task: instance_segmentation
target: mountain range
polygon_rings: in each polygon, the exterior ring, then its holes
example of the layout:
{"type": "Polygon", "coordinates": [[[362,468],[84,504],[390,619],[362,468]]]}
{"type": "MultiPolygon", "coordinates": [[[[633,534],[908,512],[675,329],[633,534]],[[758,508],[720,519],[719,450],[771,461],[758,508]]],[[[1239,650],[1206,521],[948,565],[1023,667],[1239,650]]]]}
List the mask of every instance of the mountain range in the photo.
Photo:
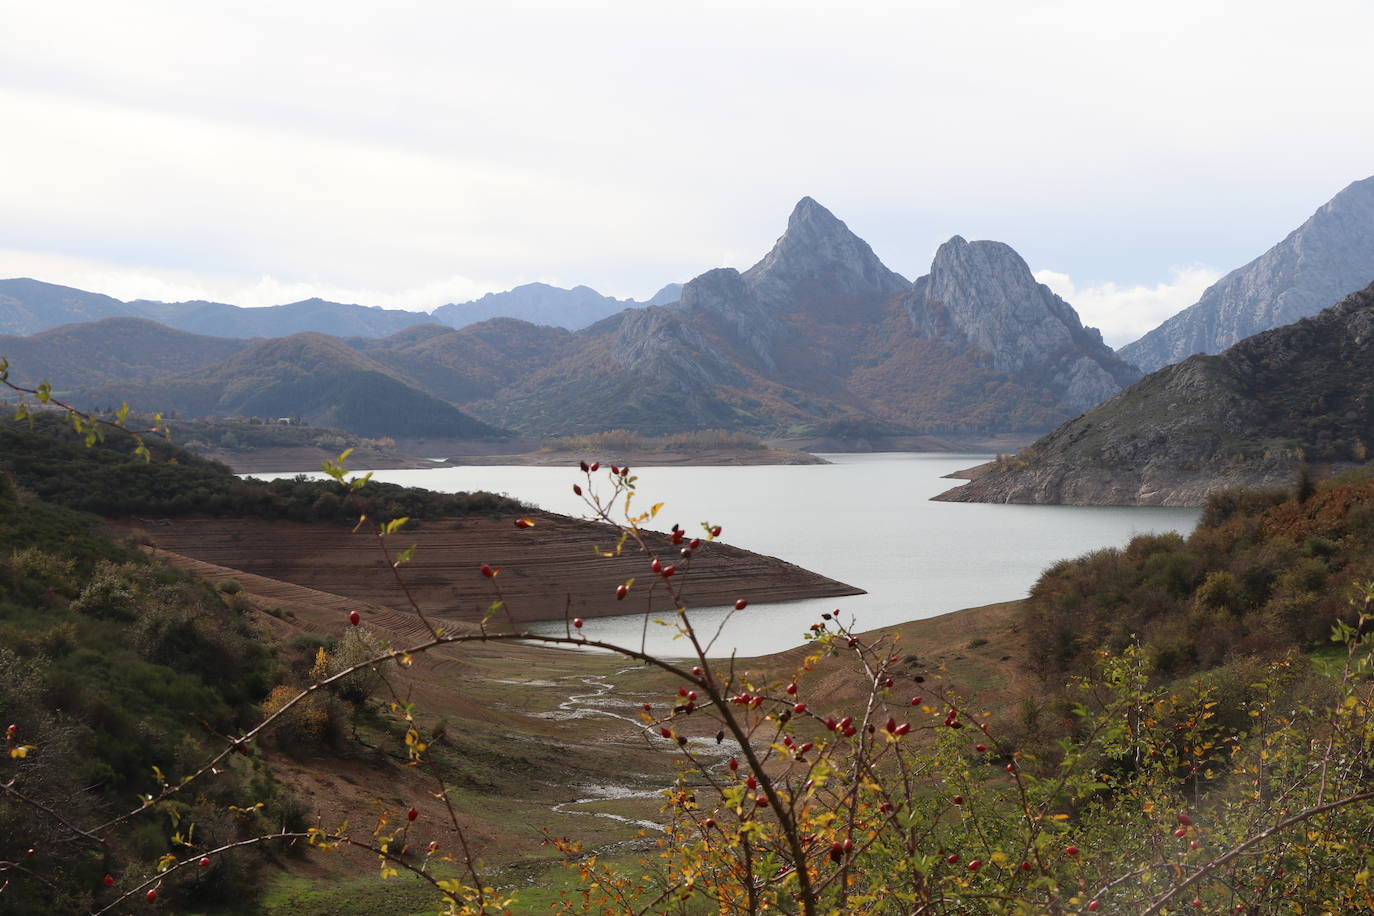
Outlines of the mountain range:
{"type": "MultiPolygon", "coordinates": [[[[817,201],[803,197],[773,248],[749,270],[715,269],[656,295],[661,304],[629,307],[584,288],[567,292],[532,285],[503,295],[526,311],[555,307],[562,292],[611,313],[579,331],[497,316],[458,328],[417,321],[416,314],[311,301],[268,309],[235,309],[210,303],[130,303],[30,281],[3,281],[0,290],[21,305],[3,310],[13,324],[57,311],[89,321],[2,342],[20,380],[39,373],[85,403],[204,414],[293,415],[371,435],[475,436],[499,428],[542,437],[624,427],[649,434],[722,427],[764,434],[821,434],[844,437],[921,433],[986,433],[1045,430],[1109,396],[1140,375],[1082,325],[1072,307],[1034,280],[1025,262],[1006,244],[953,238],[937,251],[929,273],[914,283],[887,268],[867,244],[817,201]],[[248,342],[216,322],[233,321],[257,334],[279,326],[310,327],[326,318],[351,332],[330,336],[309,330],[248,342]],[[129,307],[152,313],[162,322],[214,327],[218,337],[156,325],[146,317],[107,317],[129,307]],[[388,397],[404,406],[384,417],[388,397]],[[362,397],[369,384],[387,397],[362,397]],[[388,332],[388,322],[413,322],[388,332]]],[[[484,297],[467,310],[448,306],[439,315],[473,317],[502,308],[496,297],[484,297]]]]}
{"type": "Polygon", "coordinates": [[[1291,485],[1302,465],[1352,466],[1368,461],[1374,440],[1374,288],[1373,284],[1316,315],[1245,339],[1218,355],[1199,354],[1157,371],[1094,409],[1070,421],[1010,459],[1000,459],[972,472],[973,480],[938,497],[949,501],[1200,506],[1210,494],[1230,485],[1291,485]]]}
{"type": "Polygon", "coordinates": [[[1119,351],[1122,357],[1149,372],[1197,353],[1217,353],[1248,336],[1310,316],[1374,281],[1374,176],[1352,183],[1316,211],[1308,220],[1260,257],[1226,275],[1204,292],[1199,301],[1119,351]]]}
{"type": "Polygon", "coordinates": [[[0,280],[0,334],[29,335],[66,325],[111,317],[149,318],[169,327],[203,335],[233,338],[279,337],[312,331],[348,337],[384,338],[416,324],[438,323],[458,328],[491,317],[513,317],[536,323],[576,330],[626,308],[662,304],[677,300],[682,284],[667,284],[647,301],[621,300],[599,294],[585,285],[567,289],[534,282],[468,302],[440,306],[431,313],[347,304],[314,298],[283,305],[249,308],[208,301],[165,302],[150,300],[122,301],[109,296],[25,278],[0,280]]]}

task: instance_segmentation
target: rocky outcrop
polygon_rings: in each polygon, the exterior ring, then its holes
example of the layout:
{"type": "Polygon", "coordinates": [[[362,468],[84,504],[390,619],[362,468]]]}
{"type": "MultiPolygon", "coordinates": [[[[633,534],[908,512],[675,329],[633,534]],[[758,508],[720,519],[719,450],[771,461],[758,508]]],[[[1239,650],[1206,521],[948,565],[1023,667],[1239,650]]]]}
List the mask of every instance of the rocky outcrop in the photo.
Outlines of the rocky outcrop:
{"type": "Polygon", "coordinates": [[[789,217],[787,229],[767,255],[742,275],[743,281],[760,301],[776,310],[795,311],[798,305],[824,299],[833,309],[846,299],[884,299],[910,288],[909,281],[885,267],[868,245],[827,209],[808,196],[797,203],[789,217]]]}
{"type": "Polygon", "coordinates": [[[979,469],[970,483],[937,497],[948,501],[1199,506],[1210,493],[1227,486],[1289,483],[1303,462],[1339,467],[1366,462],[1374,445],[1374,285],[1313,317],[1250,337],[1217,356],[1197,355],[1158,371],[1084,415],[1070,421],[1010,459],[1001,459],[979,469]]]}
{"type": "Polygon", "coordinates": [[[1119,351],[1122,357],[1149,372],[1197,353],[1216,353],[1251,335],[1310,316],[1344,296],[1374,281],[1374,176],[1349,185],[1286,238],[1254,261],[1229,273],[1206,291],[1198,302],[1119,351]]]}
{"type": "Polygon", "coordinates": [[[1008,245],[994,241],[968,242],[957,235],[938,248],[930,273],[918,279],[903,303],[914,326],[921,334],[965,344],[985,355],[992,369],[1047,386],[1061,403],[1076,412],[1089,409],[1140,378],[1141,372],[1118,357],[1103,341],[1097,329],[1083,327],[1075,310],[1043,284],[1036,282],[1026,262],[1008,245]]]}

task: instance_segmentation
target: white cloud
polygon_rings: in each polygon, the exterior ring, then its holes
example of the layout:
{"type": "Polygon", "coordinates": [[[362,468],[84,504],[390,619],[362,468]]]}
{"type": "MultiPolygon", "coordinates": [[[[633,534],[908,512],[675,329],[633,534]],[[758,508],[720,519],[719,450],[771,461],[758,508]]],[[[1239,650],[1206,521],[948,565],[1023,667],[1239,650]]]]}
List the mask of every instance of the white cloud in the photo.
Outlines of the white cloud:
{"type": "Polygon", "coordinates": [[[1036,270],[1033,276],[1075,307],[1084,324],[1098,327],[1109,346],[1118,347],[1135,340],[1178,312],[1195,303],[1204,291],[1221,277],[1220,271],[1202,265],[1172,268],[1170,279],[1153,285],[1121,286],[1113,282],[1079,288],[1068,274],[1047,269],[1036,270]]]}

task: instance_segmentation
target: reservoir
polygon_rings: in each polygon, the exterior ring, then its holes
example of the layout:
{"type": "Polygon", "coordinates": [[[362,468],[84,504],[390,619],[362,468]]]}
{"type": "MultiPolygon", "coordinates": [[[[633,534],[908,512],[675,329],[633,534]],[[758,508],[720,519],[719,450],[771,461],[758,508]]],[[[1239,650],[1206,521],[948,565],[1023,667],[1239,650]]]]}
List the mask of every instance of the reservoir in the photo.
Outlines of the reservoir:
{"type": "MultiPolygon", "coordinates": [[[[846,624],[865,630],[1025,596],[1042,571],[1054,562],[1106,547],[1120,547],[1138,533],[1192,530],[1201,510],[1156,507],[1040,506],[932,502],[929,498],[958,483],[942,476],[989,459],[991,455],[936,453],[824,454],[830,465],[637,468],[636,511],[665,503],[652,526],[665,530],[678,522],[691,535],[702,534],[701,522],[721,525],[724,542],[787,561],[866,590],[868,595],[752,605],[737,614],[726,608],[690,608],[697,633],[715,633],[724,617],[729,617],[710,654],[750,656],[776,652],[801,644],[810,624],[838,610],[846,624]]],[[[506,494],[556,513],[587,517],[588,509],[571,487],[586,480],[576,467],[471,466],[375,472],[373,479],[441,491],[485,490],[506,494]]],[[[588,619],[584,631],[589,637],[639,647],[644,615],[588,619]]],[[[671,628],[649,622],[648,649],[662,655],[686,655],[689,650],[671,628]]],[[[561,620],[533,628],[562,635],[561,620]]],[[[593,478],[609,493],[604,471],[593,478]]]]}

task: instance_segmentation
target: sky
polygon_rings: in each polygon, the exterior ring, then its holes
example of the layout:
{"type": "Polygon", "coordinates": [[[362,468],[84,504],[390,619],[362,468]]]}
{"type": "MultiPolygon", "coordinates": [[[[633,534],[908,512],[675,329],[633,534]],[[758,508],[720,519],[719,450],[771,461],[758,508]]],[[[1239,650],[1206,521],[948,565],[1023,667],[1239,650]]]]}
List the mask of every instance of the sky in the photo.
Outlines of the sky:
{"type": "Polygon", "coordinates": [[[536,280],[638,298],[717,266],[748,267],[770,248],[799,197],[816,197],[908,279],[924,273],[937,246],[952,235],[1003,240],[1113,344],[1126,343],[1193,301],[1214,279],[1264,252],[1348,183],[1374,173],[1374,125],[1367,65],[1374,4],[1359,2],[1000,2],[671,2],[255,2],[0,0],[0,277],[27,276],[126,298],[206,298],[254,307],[312,297],[422,310],[536,280]]]}

